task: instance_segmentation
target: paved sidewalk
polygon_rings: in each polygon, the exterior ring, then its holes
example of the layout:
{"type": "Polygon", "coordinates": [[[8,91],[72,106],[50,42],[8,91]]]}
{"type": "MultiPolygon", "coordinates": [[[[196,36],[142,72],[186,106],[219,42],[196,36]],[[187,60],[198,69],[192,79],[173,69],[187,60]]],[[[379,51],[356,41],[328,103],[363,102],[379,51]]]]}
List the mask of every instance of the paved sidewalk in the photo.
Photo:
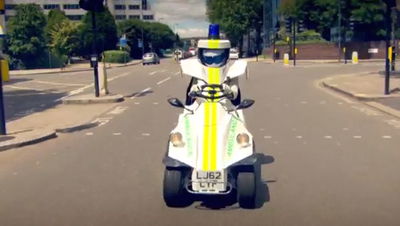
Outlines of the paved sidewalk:
{"type": "MultiPolygon", "coordinates": [[[[90,67],[90,63],[80,63],[78,64],[72,64],[62,69],[60,68],[46,69],[42,69],[22,70],[14,70],[10,71],[10,76],[27,75],[39,74],[60,73],[74,72],[85,71],[94,70],[90,67]]],[[[139,64],[143,61],[139,60],[134,60],[124,64],[106,63],[106,67],[109,68],[121,67],[134,65],[139,64]]],[[[101,65],[103,64],[99,64],[99,68],[101,65]]]]}
{"type": "Polygon", "coordinates": [[[384,90],[385,78],[382,72],[369,72],[371,73],[351,74],[330,77],[322,80],[322,85],[335,91],[341,93],[358,100],[362,101],[371,106],[394,116],[400,117],[400,76],[396,75],[391,76],[390,81],[390,95],[384,95],[384,90]]]}
{"type": "Polygon", "coordinates": [[[97,126],[101,123],[99,116],[112,109],[116,104],[111,103],[107,104],[83,105],[58,105],[54,108],[49,109],[42,112],[35,113],[17,120],[7,123],[7,136],[0,136],[0,151],[1,151],[36,143],[49,139],[57,137],[57,133],[64,133],[73,132],[90,128],[97,126]]]}

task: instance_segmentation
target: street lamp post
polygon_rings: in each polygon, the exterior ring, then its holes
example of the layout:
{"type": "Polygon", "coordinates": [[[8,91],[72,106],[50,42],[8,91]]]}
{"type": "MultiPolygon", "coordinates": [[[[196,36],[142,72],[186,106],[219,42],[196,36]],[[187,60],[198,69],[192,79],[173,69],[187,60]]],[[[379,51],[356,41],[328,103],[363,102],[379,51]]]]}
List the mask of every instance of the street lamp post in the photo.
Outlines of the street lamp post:
{"type": "Polygon", "coordinates": [[[94,78],[95,96],[98,97],[99,97],[99,85],[98,80],[99,82],[98,69],[98,56],[96,42],[97,41],[96,38],[96,20],[95,13],[94,11],[90,14],[92,14],[92,27],[93,37],[92,48],[93,54],[92,52],[91,60],[94,70],[94,78]]]}

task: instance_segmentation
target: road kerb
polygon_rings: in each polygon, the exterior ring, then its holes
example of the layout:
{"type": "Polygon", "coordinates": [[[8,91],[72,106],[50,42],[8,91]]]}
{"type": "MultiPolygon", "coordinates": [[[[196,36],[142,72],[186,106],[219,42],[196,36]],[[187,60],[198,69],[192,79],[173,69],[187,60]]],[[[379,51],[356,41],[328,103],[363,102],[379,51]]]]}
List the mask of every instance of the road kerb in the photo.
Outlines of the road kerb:
{"type": "Polygon", "coordinates": [[[390,107],[377,102],[372,101],[370,102],[365,102],[365,104],[373,108],[382,112],[390,115],[397,118],[400,118],[400,111],[397,110],[390,107]]]}
{"type": "Polygon", "coordinates": [[[73,96],[66,98],[62,100],[63,104],[95,104],[114,103],[121,102],[124,100],[124,96],[119,94],[115,95],[110,95],[98,97],[96,97],[92,94],[87,94],[85,95],[81,95],[73,96]]]}
{"type": "MultiPolygon", "coordinates": [[[[51,130],[33,130],[35,131],[21,132],[23,133],[16,135],[15,139],[11,139],[6,141],[0,142],[0,151],[3,151],[28,145],[35,144],[57,137],[56,132],[51,130]]],[[[7,136],[9,136],[13,137],[14,135],[15,134],[11,134],[7,136]]]]}

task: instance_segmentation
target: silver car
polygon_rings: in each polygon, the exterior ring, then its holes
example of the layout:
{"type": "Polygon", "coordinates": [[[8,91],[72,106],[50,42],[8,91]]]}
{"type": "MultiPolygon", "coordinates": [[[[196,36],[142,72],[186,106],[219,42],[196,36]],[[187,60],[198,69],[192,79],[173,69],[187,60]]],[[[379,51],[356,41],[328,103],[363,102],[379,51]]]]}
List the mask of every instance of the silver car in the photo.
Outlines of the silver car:
{"type": "Polygon", "coordinates": [[[145,53],[143,56],[142,61],[143,59],[143,65],[154,64],[159,64],[160,62],[160,60],[157,54],[153,52],[148,52],[150,53],[145,53]]]}

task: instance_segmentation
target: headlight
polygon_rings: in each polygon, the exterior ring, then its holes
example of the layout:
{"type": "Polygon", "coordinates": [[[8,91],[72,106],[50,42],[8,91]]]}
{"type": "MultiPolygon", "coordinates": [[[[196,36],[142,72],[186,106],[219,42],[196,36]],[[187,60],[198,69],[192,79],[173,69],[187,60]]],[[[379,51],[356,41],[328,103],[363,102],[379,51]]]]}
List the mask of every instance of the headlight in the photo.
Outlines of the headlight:
{"type": "Polygon", "coordinates": [[[243,148],[248,147],[250,144],[250,138],[248,134],[244,133],[240,133],[239,135],[238,133],[236,140],[239,145],[243,148]]]}
{"type": "Polygon", "coordinates": [[[170,141],[173,145],[175,147],[180,147],[184,146],[184,143],[182,139],[182,134],[178,132],[174,132],[176,133],[171,133],[170,136],[170,141]]]}

